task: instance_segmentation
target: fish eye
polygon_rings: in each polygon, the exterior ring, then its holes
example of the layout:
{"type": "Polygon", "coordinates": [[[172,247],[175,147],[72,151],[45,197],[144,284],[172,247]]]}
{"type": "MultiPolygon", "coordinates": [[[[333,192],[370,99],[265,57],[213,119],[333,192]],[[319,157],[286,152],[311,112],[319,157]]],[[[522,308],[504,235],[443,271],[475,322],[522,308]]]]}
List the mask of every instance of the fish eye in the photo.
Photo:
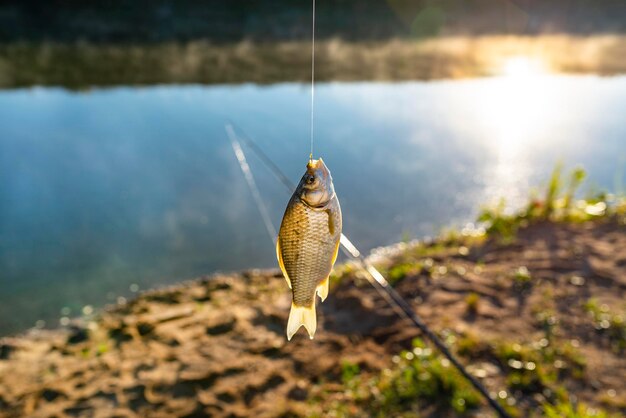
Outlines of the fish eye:
{"type": "Polygon", "coordinates": [[[313,175],[309,175],[306,180],[307,183],[309,184],[313,184],[315,180],[315,177],[313,175]]]}

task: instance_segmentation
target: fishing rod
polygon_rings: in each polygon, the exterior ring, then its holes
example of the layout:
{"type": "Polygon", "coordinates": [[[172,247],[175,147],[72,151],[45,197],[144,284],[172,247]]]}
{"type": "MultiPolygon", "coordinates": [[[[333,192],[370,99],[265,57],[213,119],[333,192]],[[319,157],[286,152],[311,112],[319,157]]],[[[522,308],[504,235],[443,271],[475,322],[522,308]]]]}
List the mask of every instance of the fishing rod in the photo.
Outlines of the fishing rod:
{"type": "MultiPolygon", "coordinates": [[[[426,324],[415,312],[408,302],[395,290],[378,270],[357,248],[343,232],[340,241],[342,251],[345,255],[354,260],[368,273],[367,280],[389,304],[399,316],[410,320],[437,348],[486,400],[501,418],[512,418],[501,405],[493,398],[479,380],[470,374],[445,344],[426,324]]],[[[253,178],[239,140],[240,139],[249,147],[283,185],[289,194],[293,193],[296,187],[282,171],[253,140],[240,129],[238,135],[232,122],[228,122],[225,126],[226,133],[230,140],[241,168],[245,176],[253,178]]],[[[268,232],[274,228],[267,228],[266,215],[267,211],[261,199],[255,199],[257,205],[263,216],[268,232]]],[[[256,183],[248,180],[248,186],[254,190],[252,195],[260,196],[256,183]]],[[[271,235],[271,239],[275,240],[275,235],[271,235]]]]}
{"type": "MultiPolygon", "coordinates": [[[[263,202],[258,188],[251,170],[249,166],[244,152],[239,142],[231,139],[231,143],[233,147],[234,152],[252,195],[260,212],[268,234],[273,240],[277,235],[266,207],[263,202]]],[[[226,128],[228,136],[232,138],[235,134],[232,125],[227,125],[226,128]]]]}

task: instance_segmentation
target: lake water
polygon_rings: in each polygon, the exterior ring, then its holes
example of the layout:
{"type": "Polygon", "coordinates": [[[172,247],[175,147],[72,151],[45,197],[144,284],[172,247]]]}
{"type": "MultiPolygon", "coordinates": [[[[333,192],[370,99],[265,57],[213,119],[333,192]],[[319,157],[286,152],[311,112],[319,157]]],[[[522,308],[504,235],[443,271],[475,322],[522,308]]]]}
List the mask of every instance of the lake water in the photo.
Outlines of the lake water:
{"type": "MultiPolygon", "coordinates": [[[[48,326],[57,326],[61,315],[77,316],[85,304],[100,306],[143,289],[215,272],[257,267],[276,267],[275,252],[224,132],[224,122],[230,119],[250,135],[295,183],[301,176],[309,154],[309,89],[305,84],[282,84],[267,86],[256,85],[127,87],[79,92],[42,88],[0,91],[0,335],[19,331],[44,318],[48,326]]],[[[507,78],[417,83],[330,83],[317,86],[315,156],[323,156],[333,175],[344,214],[345,232],[363,251],[411,237],[436,234],[442,227],[474,221],[480,205],[504,196],[513,207],[522,203],[531,189],[544,182],[558,160],[570,168],[579,163],[588,170],[592,187],[611,190],[621,187],[626,156],[626,77],[549,77],[507,78]]],[[[250,164],[274,224],[279,224],[288,196],[254,154],[248,152],[250,164]]]]}

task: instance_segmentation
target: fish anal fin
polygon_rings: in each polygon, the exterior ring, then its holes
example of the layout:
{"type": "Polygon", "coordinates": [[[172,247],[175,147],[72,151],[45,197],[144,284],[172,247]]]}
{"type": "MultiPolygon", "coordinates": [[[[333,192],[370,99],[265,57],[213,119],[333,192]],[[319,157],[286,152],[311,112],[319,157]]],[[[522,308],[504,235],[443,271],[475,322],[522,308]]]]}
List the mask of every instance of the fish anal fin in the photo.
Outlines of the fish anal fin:
{"type": "Polygon", "coordinates": [[[320,284],[316,289],[317,294],[321,299],[322,302],[324,302],[328,295],[329,291],[329,276],[327,276],[320,284]]]}
{"type": "Polygon", "coordinates": [[[287,273],[286,269],[285,269],[280,246],[280,239],[277,239],[276,246],[277,259],[278,259],[279,266],[288,285],[291,290],[292,287],[291,282],[287,273]]]}
{"type": "Polygon", "coordinates": [[[287,326],[287,337],[289,341],[302,325],[305,327],[309,335],[310,339],[313,339],[316,329],[316,316],[315,303],[308,307],[298,306],[292,303],[287,326]]]}

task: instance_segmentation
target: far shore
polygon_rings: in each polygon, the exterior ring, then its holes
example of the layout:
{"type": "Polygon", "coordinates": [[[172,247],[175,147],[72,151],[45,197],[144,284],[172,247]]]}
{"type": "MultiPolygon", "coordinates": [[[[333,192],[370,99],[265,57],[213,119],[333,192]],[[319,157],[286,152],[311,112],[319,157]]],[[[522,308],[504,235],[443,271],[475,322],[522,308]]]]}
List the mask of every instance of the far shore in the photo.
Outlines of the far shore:
{"type": "MultiPolygon", "coordinates": [[[[305,41],[257,43],[249,41],[227,44],[216,44],[203,39],[184,43],[140,44],[92,44],[84,42],[68,43],[45,42],[41,43],[17,42],[0,44],[0,89],[18,88],[34,86],[51,86],[77,89],[123,85],[192,84],[212,84],[306,82],[310,80],[310,43],[305,41]]],[[[496,35],[471,37],[453,36],[415,40],[403,39],[369,42],[351,42],[338,39],[319,41],[316,46],[316,78],[317,82],[334,81],[397,81],[455,79],[495,76],[505,73],[510,60],[523,58],[547,73],[614,75],[626,73],[626,34],[580,36],[563,34],[530,36],[496,35]]]]}

